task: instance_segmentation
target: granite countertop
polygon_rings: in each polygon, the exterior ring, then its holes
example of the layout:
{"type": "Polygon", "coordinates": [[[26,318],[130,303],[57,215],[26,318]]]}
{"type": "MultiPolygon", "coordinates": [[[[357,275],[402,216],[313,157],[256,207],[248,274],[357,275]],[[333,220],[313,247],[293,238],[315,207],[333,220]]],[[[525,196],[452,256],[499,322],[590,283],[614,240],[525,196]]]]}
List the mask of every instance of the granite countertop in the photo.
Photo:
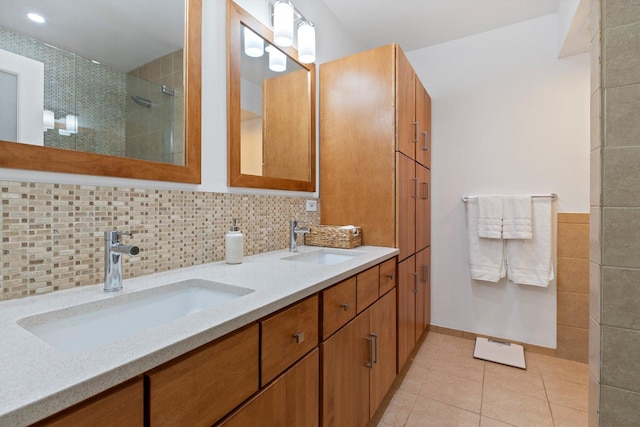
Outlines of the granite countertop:
{"type": "MultiPolygon", "coordinates": [[[[75,288],[38,296],[0,302],[0,417],[0,426],[28,425],[145,372],[187,352],[397,255],[398,249],[367,246],[362,246],[348,251],[359,252],[358,256],[333,265],[323,265],[282,259],[293,255],[286,250],[245,257],[242,264],[234,265],[218,262],[124,280],[124,290],[114,293],[103,293],[102,284],[75,288]],[[82,352],[65,352],[54,348],[18,325],[19,319],[88,303],[101,301],[189,279],[202,279],[252,289],[252,293],[211,308],[180,318],[113,343],[82,352]]],[[[299,246],[299,253],[323,250],[317,247],[299,246]]]]}

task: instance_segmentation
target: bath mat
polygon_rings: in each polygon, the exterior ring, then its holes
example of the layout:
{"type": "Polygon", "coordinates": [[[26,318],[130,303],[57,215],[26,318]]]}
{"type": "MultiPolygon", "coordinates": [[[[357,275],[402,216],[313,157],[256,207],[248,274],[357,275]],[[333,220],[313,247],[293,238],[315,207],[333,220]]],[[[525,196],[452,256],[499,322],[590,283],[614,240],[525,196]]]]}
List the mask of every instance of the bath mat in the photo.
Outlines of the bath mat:
{"type": "Polygon", "coordinates": [[[524,349],[522,345],[500,341],[492,339],[477,337],[473,357],[479,359],[490,361],[501,364],[515,367],[523,369],[526,369],[526,364],[524,354],[524,349]]]}

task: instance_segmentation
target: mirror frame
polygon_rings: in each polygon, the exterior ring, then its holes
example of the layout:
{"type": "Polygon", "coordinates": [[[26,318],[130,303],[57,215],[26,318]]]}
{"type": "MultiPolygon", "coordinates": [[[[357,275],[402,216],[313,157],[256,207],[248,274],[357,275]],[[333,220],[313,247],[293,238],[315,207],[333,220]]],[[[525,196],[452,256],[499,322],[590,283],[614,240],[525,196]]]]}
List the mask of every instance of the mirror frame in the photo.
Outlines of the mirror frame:
{"type": "Polygon", "coordinates": [[[185,166],[165,163],[48,147],[36,146],[14,142],[0,141],[0,167],[19,169],[127,178],[201,184],[201,68],[202,0],[185,0],[186,4],[184,57],[186,58],[184,74],[185,82],[185,166]]]}
{"type": "Polygon", "coordinates": [[[309,158],[310,179],[306,181],[242,174],[241,169],[241,101],[240,97],[241,85],[241,25],[248,27],[271,44],[275,45],[272,30],[263,24],[231,0],[227,0],[227,90],[228,136],[228,186],[233,187],[239,187],[260,188],[312,192],[316,192],[316,83],[315,64],[303,64],[298,61],[297,50],[291,47],[280,49],[301,66],[309,72],[310,84],[309,92],[310,103],[309,158]]]}

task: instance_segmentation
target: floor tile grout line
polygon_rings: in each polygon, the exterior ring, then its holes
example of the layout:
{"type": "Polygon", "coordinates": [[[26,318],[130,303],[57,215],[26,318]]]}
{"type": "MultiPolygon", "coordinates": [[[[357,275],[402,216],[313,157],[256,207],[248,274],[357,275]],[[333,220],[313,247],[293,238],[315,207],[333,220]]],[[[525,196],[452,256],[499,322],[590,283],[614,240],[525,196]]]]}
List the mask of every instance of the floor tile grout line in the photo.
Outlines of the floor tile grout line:
{"type": "Polygon", "coordinates": [[[555,426],[556,424],[554,415],[550,405],[550,401],[548,392],[547,391],[547,385],[544,379],[544,377],[541,372],[541,376],[543,383],[547,404],[553,425],[555,426]]]}
{"type": "Polygon", "coordinates": [[[480,410],[479,427],[481,426],[482,422],[482,416],[484,400],[484,387],[486,376],[486,372],[487,362],[483,362],[483,377],[481,387],[481,395],[480,410]]]}

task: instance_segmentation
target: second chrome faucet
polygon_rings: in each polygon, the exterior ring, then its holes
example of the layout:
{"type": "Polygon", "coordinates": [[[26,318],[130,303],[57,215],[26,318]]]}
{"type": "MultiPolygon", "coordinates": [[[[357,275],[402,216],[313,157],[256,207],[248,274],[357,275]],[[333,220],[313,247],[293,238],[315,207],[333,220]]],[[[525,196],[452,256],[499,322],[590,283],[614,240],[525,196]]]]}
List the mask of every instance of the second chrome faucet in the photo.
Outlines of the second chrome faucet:
{"type": "Polygon", "coordinates": [[[289,252],[297,252],[297,234],[305,234],[310,232],[309,228],[304,228],[298,227],[298,220],[290,220],[290,243],[289,252]]]}

